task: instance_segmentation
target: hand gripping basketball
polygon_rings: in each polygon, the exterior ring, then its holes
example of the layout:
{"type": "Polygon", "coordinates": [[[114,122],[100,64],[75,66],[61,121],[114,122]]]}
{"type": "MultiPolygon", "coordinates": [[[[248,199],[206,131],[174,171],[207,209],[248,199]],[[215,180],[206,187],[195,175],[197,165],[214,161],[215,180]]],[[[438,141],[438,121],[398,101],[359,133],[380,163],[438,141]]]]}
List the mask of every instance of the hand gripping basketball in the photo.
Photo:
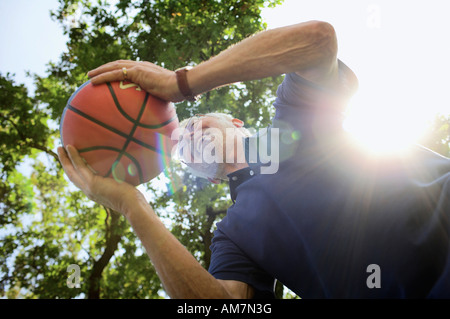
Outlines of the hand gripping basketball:
{"type": "Polygon", "coordinates": [[[102,205],[121,213],[127,218],[128,208],[134,206],[137,200],[145,200],[140,192],[134,187],[127,183],[119,183],[115,180],[111,178],[105,178],[94,174],[88,167],[77,151],[73,146],[69,145],[66,147],[67,151],[61,147],[58,148],[58,152],[59,158],[65,172],[70,180],[81,190],[85,193],[88,198],[102,205]]]}
{"type": "Polygon", "coordinates": [[[112,177],[119,182],[126,182],[135,186],[149,181],[161,173],[169,165],[173,146],[177,143],[172,138],[172,133],[178,126],[178,119],[173,104],[157,98],[142,89],[134,83],[122,81],[103,84],[94,86],[88,81],[78,88],[68,101],[61,118],[60,129],[62,144],[74,146],[86,161],[89,168],[98,175],[105,177],[112,177]]]}
{"type": "Polygon", "coordinates": [[[161,67],[149,62],[142,62],[126,60],[119,60],[105,64],[89,72],[88,73],[92,84],[96,85],[108,82],[127,80],[137,84],[147,92],[166,101],[177,102],[185,100],[178,88],[175,72],[161,67]]]}

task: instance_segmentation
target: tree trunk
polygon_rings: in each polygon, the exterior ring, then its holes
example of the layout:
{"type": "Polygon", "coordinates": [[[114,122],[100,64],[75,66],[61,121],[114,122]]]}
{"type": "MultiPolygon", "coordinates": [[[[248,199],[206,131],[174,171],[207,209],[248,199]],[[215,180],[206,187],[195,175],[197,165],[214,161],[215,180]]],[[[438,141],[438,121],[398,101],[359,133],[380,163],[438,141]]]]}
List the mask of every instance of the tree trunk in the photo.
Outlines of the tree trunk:
{"type": "Polygon", "coordinates": [[[214,211],[211,207],[207,207],[206,211],[206,215],[208,216],[204,229],[202,233],[202,237],[204,246],[204,255],[203,259],[205,268],[208,269],[210,264],[211,255],[210,246],[212,242],[213,235],[213,231],[211,229],[214,222],[217,217],[217,216],[226,214],[226,210],[224,210],[214,211]]]}
{"type": "Polygon", "coordinates": [[[106,246],[104,251],[102,255],[98,260],[94,262],[92,270],[88,280],[89,282],[88,299],[100,299],[100,280],[104,269],[107,265],[117,249],[119,243],[122,237],[120,225],[120,219],[121,215],[116,212],[111,210],[107,210],[111,217],[111,221],[109,227],[107,224],[106,241],[106,246]]]}

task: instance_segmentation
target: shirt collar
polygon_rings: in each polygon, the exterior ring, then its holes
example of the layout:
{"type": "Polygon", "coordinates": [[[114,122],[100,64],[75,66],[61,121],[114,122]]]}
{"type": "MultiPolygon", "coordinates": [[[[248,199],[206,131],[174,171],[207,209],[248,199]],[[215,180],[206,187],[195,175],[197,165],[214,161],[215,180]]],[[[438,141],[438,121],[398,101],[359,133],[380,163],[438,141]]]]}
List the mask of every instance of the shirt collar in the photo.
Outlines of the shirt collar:
{"type": "Polygon", "coordinates": [[[236,189],[239,185],[253,177],[259,174],[259,168],[254,166],[250,166],[238,170],[227,175],[229,179],[230,193],[233,204],[235,201],[237,196],[237,192],[236,189]]]}

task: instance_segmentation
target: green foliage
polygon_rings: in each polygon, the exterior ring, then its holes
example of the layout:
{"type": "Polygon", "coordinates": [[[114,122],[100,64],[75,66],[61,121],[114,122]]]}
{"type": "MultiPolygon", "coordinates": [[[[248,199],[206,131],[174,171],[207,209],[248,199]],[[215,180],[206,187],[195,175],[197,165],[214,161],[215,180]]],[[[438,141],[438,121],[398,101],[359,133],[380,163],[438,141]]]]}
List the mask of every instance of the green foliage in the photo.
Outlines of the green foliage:
{"type": "MultiPolygon", "coordinates": [[[[40,162],[36,162],[33,175],[29,178],[22,176],[22,182],[30,193],[30,184],[34,190],[31,205],[31,196],[28,196],[28,209],[21,217],[21,224],[16,223],[14,228],[10,227],[2,238],[2,280],[1,291],[5,293],[4,289],[8,287],[20,287],[20,292],[23,296],[47,298],[69,298],[75,296],[75,292],[68,289],[63,278],[67,278],[66,267],[75,261],[74,257],[79,248],[76,243],[70,240],[71,235],[70,226],[76,224],[75,218],[71,217],[68,211],[63,210],[60,201],[64,196],[66,183],[59,168],[45,166],[40,162]]],[[[9,214],[13,211],[8,208],[5,212],[9,214]]]]}
{"type": "Polygon", "coordinates": [[[15,226],[21,226],[20,219],[22,215],[30,213],[32,206],[33,191],[31,183],[18,171],[14,171],[10,174],[8,179],[4,179],[0,185],[0,226],[3,227],[8,225],[15,226]]]}
{"type": "MultiPolygon", "coordinates": [[[[10,298],[157,298],[165,297],[159,279],[141,244],[123,217],[90,201],[67,181],[54,151],[54,144],[59,139],[58,124],[67,100],[77,87],[87,80],[86,72],[108,61],[120,59],[147,60],[170,69],[201,63],[233,44],[266,27],[260,16],[262,7],[276,5],[282,1],[197,0],[115,1],[59,0],[59,8],[51,14],[68,36],[67,49],[58,62],[49,64],[46,76],[35,76],[36,93],[32,97],[23,85],[14,83],[12,75],[0,75],[0,250],[0,296],[10,298]],[[79,265],[81,274],[80,288],[69,288],[67,267],[72,264],[79,265]],[[30,174],[20,173],[16,167],[25,161],[31,165],[30,174]]],[[[223,217],[230,202],[228,185],[224,183],[214,186],[205,180],[194,177],[175,164],[170,172],[145,185],[151,194],[151,204],[168,227],[204,267],[208,267],[210,257],[209,248],[215,223],[223,217]],[[169,188],[160,187],[169,176],[169,188]]],[[[271,104],[281,77],[276,77],[225,87],[205,94],[198,103],[185,102],[177,104],[177,114],[181,120],[193,114],[214,111],[225,111],[243,120],[247,127],[258,128],[267,125],[272,115],[271,104]]],[[[445,155],[449,153],[449,118],[440,118],[425,145],[445,155]]],[[[277,292],[282,295],[282,287],[278,285],[277,292]]]]}
{"type": "MultiPolygon", "coordinates": [[[[194,65],[206,60],[247,37],[266,28],[266,24],[261,19],[261,9],[266,6],[273,6],[281,2],[257,0],[247,1],[234,0],[224,2],[215,0],[187,1],[120,1],[114,6],[106,3],[94,4],[86,0],[73,1],[60,1],[60,8],[51,15],[63,25],[64,32],[69,35],[68,52],[62,55],[60,63],[49,67],[50,76],[44,79],[38,78],[37,97],[42,101],[49,104],[53,119],[58,119],[67,99],[77,86],[87,80],[86,73],[97,66],[117,59],[126,59],[150,61],[171,70],[187,65],[194,65]]],[[[213,111],[224,111],[231,112],[239,110],[238,115],[252,123],[262,119],[269,119],[265,111],[260,115],[261,105],[268,105],[267,98],[276,88],[281,78],[261,80],[238,86],[225,87],[217,91],[206,94],[200,103],[193,104],[188,102],[179,104],[177,112],[180,120],[197,113],[205,113],[213,111]],[[249,105],[253,107],[245,111],[241,110],[243,105],[249,105]]]]}
{"type": "MultiPolygon", "coordinates": [[[[0,76],[0,139],[1,143],[0,226],[0,295],[11,298],[160,298],[165,296],[159,279],[141,244],[123,217],[92,202],[66,181],[54,150],[54,143],[59,139],[58,124],[63,110],[71,94],[86,80],[88,71],[102,64],[119,59],[146,60],[170,69],[201,63],[235,43],[266,27],[260,16],[261,8],[278,4],[279,0],[224,1],[214,0],[188,1],[144,1],[119,0],[115,2],[80,0],[60,0],[58,9],[51,13],[52,18],[60,24],[68,38],[67,49],[56,63],[49,63],[46,76],[34,76],[36,91],[32,97],[23,85],[17,85],[9,74],[0,76]],[[66,268],[72,264],[79,265],[81,274],[80,288],[68,288],[66,281],[69,275],[66,268]],[[20,174],[16,169],[25,159],[31,167],[30,177],[20,174]]],[[[230,202],[226,183],[214,187],[203,179],[196,179],[179,167],[173,167],[171,193],[162,189],[159,182],[162,177],[147,185],[153,196],[151,204],[172,231],[205,268],[209,265],[209,247],[215,222],[223,217],[230,202]]],[[[270,106],[281,77],[245,83],[220,89],[206,94],[196,103],[185,102],[177,104],[177,114],[181,120],[195,113],[222,111],[234,114],[255,128],[266,124],[270,117],[270,106]]]]}
{"type": "Polygon", "coordinates": [[[48,116],[45,111],[38,107],[33,98],[29,97],[28,92],[24,85],[16,85],[10,74],[4,76],[0,73],[0,159],[1,177],[5,177],[15,169],[17,164],[27,155],[33,155],[33,149],[37,149],[46,150],[51,141],[49,140],[51,132],[47,124],[48,116]]]}
{"type": "Polygon", "coordinates": [[[434,151],[440,154],[450,158],[450,115],[437,115],[434,120],[430,123],[429,128],[424,136],[420,142],[420,143],[434,151]]]}

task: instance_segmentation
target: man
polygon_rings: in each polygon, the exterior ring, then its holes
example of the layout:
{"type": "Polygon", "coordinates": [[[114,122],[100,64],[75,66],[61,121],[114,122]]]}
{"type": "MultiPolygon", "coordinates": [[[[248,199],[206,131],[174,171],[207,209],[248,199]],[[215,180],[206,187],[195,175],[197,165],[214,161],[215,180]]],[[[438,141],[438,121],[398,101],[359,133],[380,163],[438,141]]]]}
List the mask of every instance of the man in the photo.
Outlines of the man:
{"type": "MultiPolygon", "coordinates": [[[[158,219],[144,198],[134,187],[92,174],[72,146],[59,150],[60,159],[69,178],[92,199],[122,213],[128,219],[144,246],[170,296],[174,298],[239,298],[272,297],[274,278],[280,281],[303,298],[450,297],[450,255],[449,251],[450,213],[450,161],[422,148],[412,148],[410,157],[375,160],[354,146],[342,129],[342,113],[349,98],[356,89],[356,77],[337,57],[337,41],[333,27],[328,23],[312,21],[259,33],[226,50],[217,56],[189,70],[169,71],[147,62],[115,61],[89,72],[93,84],[127,78],[160,98],[176,102],[230,83],[286,74],[284,81],[277,91],[276,112],[272,127],[280,130],[280,164],[276,173],[262,174],[263,166],[249,160],[241,165],[226,162],[217,176],[210,171],[204,172],[213,180],[227,174],[234,203],[228,210],[227,215],[217,226],[213,241],[210,271],[203,269],[158,219]],[[289,142],[282,138],[283,133],[296,138],[289,142]]],[[[210,127],[217,124],[214,118],[204,117],[200,128],[208,121],[210,127]]],[[[242,123],[230,120],[227,127],[240,127],[242,123]]]]}
{"type": "Polygon", "coordinates": [[[203,177],[214,183],[218,183],[222,180],[227,180],[227,175],[242,168],[248,167],[248,163],[245,160],[243,139],[250,136],[250,132],[244,127],[244,123],[240,120],[223,113],[209,113],[205,115],[197,115],[180,123],[180,135],[177,147],[178,151],[175,157],[179,157],[187,166],[193,174],[199,177],[203,177]]]}

